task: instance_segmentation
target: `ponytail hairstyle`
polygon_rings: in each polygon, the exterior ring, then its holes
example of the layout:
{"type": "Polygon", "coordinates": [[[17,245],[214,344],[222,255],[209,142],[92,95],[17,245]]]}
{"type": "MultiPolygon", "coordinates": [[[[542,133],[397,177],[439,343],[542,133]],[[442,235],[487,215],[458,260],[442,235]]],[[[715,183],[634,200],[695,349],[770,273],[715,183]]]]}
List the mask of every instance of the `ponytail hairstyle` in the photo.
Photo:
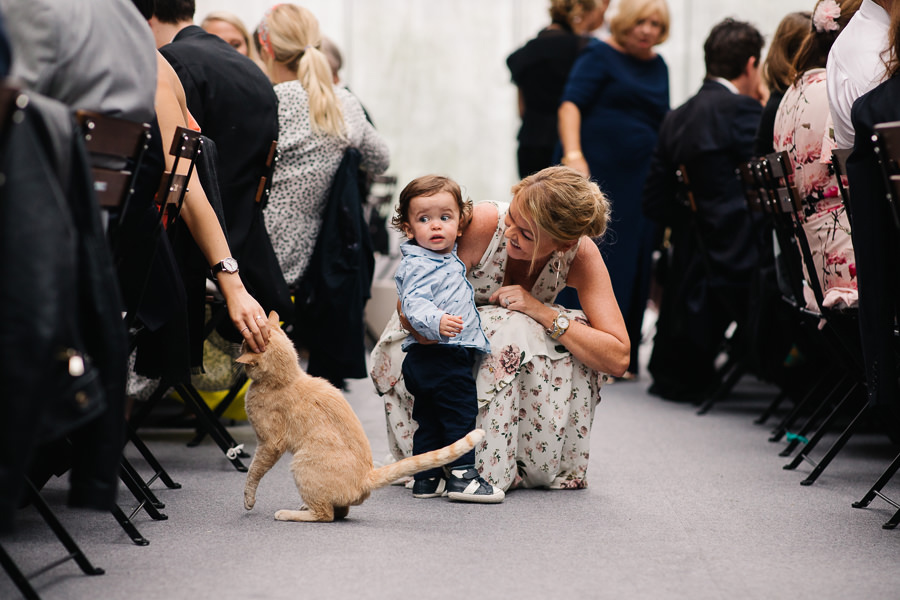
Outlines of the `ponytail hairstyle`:
{"type": "Polygon", "coordinates": [[[292,4],[277,4],[268,11],[259,26],[258,35],[265,62],[270,66],[272,62],[282,64],[295,74],[308,95],[312,130],[341,137],[345,134],[345,124],[340,104],[334,91],[332,71],[326,57],[321,50],[321,36],[317,19],[308,9],[292,4]]]}

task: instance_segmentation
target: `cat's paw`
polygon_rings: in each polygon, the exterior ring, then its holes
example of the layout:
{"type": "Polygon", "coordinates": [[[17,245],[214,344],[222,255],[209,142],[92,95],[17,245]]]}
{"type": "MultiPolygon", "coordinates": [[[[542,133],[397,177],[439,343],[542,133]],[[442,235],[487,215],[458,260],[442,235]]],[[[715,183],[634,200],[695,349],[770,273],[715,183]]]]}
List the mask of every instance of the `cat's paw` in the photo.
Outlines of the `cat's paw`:
{"type": "Polygon", "coordinates": [[[255,499],[255,494],[250,493],[245,491],[244,498],[244,508],[249,511],[254,507],[256,498],[255,499]]]}

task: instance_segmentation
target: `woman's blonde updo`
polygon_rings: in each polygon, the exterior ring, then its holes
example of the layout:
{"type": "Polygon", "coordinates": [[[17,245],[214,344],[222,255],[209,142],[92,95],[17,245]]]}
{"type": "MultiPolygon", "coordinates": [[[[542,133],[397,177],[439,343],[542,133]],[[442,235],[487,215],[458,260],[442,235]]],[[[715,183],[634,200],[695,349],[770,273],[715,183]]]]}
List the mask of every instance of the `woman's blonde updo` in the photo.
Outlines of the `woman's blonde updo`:
{"type": "Polygon", "coordinates": [[[334,92],[332,72],[326,57],[320,50],[321,36],[317,19],[308,9],[292,4],[278,4],[268,11],[259,27],[260,44],[265,49],[262,53],[266,62],[272,61],[282,64],[290,70],[297,73],[297,78],[308,94],[312,129],[333,135],[344,135],[345,127],[341,106],[334,92]]]}
{"type": "Polygon", "coordinates": [[[519,200],[522,211],[531,219],[538,230],[534,232],[536,245],[540,243],[539,237],[543,231],[556,242],[562,244],[576,241],[583,236],[598,237],[605,233],[610,213],[609,202],[598,186],[580,173],[568,167],[555,166],[546,168],[523,179],[511,189],[513,196],[519,200]]]}

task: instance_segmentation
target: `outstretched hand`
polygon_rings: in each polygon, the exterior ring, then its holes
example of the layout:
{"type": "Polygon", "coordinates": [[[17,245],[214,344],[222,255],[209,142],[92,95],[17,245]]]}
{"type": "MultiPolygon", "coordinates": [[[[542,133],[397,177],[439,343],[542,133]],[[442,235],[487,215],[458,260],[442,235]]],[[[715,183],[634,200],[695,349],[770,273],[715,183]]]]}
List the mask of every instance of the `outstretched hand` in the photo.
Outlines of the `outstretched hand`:
{"type": "Polygon", "coordinates": [[[220,288],[225,298],[228,311],[233,324],[239,331],[251,350],[257,353],[265,351],[270,335],[268,322],[262,307],[248,292],[236,275],[228,274],[219,277],[220,288]]]}

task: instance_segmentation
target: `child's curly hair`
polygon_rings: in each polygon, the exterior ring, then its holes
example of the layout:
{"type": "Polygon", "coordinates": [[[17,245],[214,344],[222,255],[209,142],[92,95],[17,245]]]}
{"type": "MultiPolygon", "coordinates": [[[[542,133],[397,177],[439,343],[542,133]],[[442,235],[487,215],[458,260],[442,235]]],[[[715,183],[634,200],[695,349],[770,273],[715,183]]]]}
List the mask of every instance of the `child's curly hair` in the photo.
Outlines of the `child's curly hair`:
{"type": "Polygon", "coordinates": [[[473,204],[470,199],[463,199],[460,186],[453,180],[447,177],[436,175],[426,175],[417,178],[408,183],[400,193],[399,201],[391,221],[392,227],[399,231],[403,231],[403,224],[408,223],[410,202],[413,198],[424,196],[432,196],[440,192],[449,192],[456,201],[460,212],[460,231],[463,231],[470,222],[472,217],[473,204]]]}

